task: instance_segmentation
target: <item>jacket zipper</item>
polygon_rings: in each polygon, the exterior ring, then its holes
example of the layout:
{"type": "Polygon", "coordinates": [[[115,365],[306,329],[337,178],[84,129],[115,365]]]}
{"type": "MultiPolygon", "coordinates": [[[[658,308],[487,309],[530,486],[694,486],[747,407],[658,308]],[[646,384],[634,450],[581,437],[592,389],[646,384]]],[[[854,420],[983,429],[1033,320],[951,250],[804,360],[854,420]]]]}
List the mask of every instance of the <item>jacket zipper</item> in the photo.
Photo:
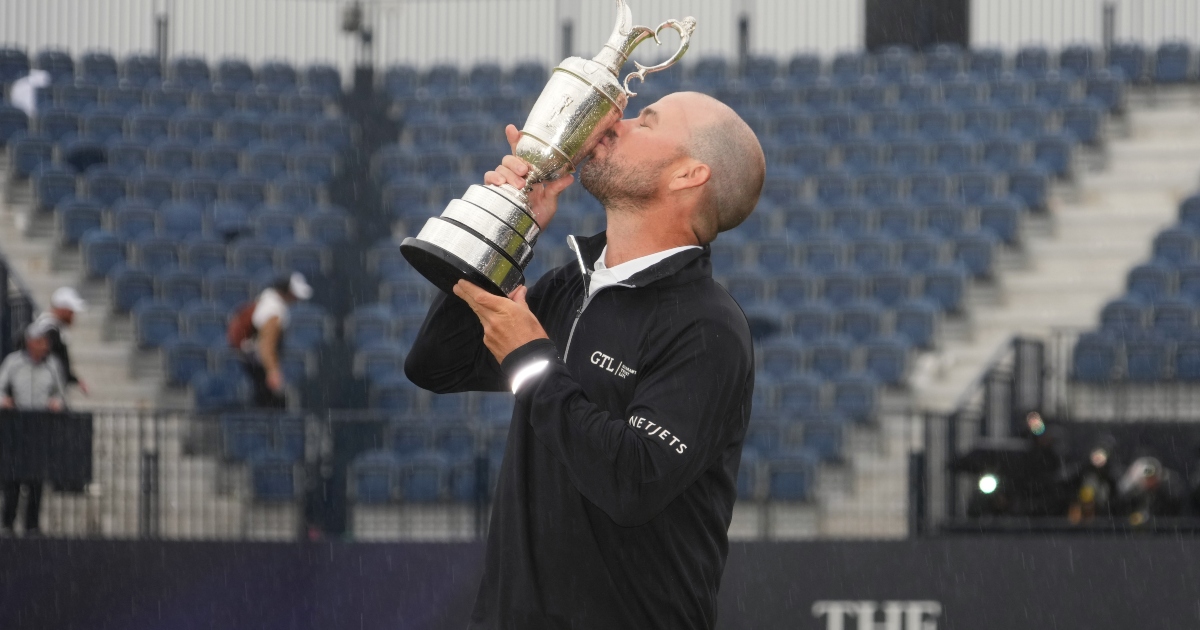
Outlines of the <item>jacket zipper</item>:
{"type": "Polygon", "coordinates": [[[562,362],[566,363],[577,325],[584,311],[595,295],[607,289],[618,286],[633,289],[633,285],[618,283],[601,288],[594,294],[590,293],[590,284],[591,274],[587,269],[575,237],[571,234],[567,239],[569,248],[575,253],[584,281],[585,297],[580,306],[576,311],[565,348],[562,362]]]}

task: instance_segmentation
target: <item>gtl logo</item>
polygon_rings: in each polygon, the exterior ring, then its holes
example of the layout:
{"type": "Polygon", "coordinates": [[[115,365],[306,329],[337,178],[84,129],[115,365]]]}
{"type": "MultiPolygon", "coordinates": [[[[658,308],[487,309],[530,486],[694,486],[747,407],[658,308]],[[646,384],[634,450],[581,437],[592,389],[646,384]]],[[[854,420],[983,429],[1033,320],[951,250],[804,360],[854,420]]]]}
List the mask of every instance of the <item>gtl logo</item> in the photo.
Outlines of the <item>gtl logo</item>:
{"type": "Polygon", "coordinates": [[[937,630],[937,619],[942,613],[942,605],[935,601],[882,601],[818,601],[813,604],[812,611],[813,616],[819,618],[824,617],[826,621],[825,630],[937,630]]]}

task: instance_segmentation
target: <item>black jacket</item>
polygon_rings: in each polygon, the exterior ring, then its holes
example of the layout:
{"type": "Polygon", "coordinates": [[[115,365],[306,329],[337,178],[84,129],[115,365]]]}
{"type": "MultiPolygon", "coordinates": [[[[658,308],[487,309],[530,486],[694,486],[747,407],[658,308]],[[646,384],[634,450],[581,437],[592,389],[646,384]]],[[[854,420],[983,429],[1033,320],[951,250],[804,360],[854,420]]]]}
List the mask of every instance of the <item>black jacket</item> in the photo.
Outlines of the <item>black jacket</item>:
{"type": "MultiPolygon", "coordinates": [[[[549,369],[524,384],[518,392],[493,508],[483,577],[470,628],[540,629],[711,628],[716,624],[717,593],[727,551],[736,480],[753,390],[753,353],[748,324],[738,305],[712,278],[708,247],[680,252],[633,276],[627,283],[605,288],[585,300],[587,277],[578,263],[551,271],[528,292],[528,303],[551,338],[523,345],[498,365],[482,343],[482,328],[472,311],[459,298],[442,294],[434,304],[406,361],[406,373],[416,385],[439,392],[506,391],[514,372],[536,360],[549,360],[549,369]]],[[[590,269],[605,245],[604,234],[578,241],[583,268],[590,269]]]]}

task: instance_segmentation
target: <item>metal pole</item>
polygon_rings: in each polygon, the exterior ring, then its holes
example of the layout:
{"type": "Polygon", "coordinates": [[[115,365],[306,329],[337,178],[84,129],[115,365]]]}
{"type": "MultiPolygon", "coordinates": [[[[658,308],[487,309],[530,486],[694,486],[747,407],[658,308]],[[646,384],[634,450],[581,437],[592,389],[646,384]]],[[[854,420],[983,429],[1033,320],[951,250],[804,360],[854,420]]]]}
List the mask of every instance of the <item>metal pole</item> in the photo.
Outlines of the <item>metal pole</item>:
{"type": "Polygon", "coordinates": [[[749,56],[750,50],[750,19],[748,13],[743,13],[739,16],[738,25],[738,53],[739,65],[744,68],[749,56]]]}
{"type": "Polygon", "coordinates": [[[1104,4],[1103,11],[1103,23],[1102,28],[1103,48],[1106,55],[1110,52],[1114,41],[1115,33],[1116,11],[1116,6],[1114,2],[1109,1],[1104,4]]]}
{"type": "Polygon", "coordinates": [[[573,39],[574,29],[574,22],[568,18],[562,20],[561,27],[561,45],[560,56],[564,59],[572,56],[575,48],[573,39]]]}
{"type": "Polygon", "coordinates": [[[156,51],[165,73],[168,62],[169,52],[169,42],[168,38],[169,24],[168,14],[164,11],[156,15],[155,21],[156,33],[156,51]]]}

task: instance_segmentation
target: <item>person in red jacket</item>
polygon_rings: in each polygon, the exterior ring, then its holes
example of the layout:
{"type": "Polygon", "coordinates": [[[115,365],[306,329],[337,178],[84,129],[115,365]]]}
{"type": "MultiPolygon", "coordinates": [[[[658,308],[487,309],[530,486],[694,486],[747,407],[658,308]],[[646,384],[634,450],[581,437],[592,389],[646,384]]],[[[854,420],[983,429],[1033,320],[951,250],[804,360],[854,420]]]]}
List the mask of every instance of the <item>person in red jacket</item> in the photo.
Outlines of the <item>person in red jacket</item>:
{"type": "MultiPolygon", "coordinates": [[[[727,552],[737,473],[754,384],[752,341],[746,318],[730,295],[712,279],[709,243],[744,220],[755,207],[764,181],[765,160],[755,133],[730,108],[703,94],[683,93],[666,96],[610,129],[580,172],[581,184],[605,206],[607,231],[588,238],[568,238],[577,260],[550,272],[531,288],[520,287],[505,299],[464,281],[435,300],[406,362],[406,374],[417,385],[438,392],[511,390],[517,396],[494,501],[482,581],[469,628],[713,628],[716,622],[716,598],[727,552]]],[[[567,176],[530,192],[534,217],[543,228],[553,219],[559,194],[573,179],[567,176]]],[[[529,166],[511,155],[483,181],[524,187],[529,166]]],[[[505,129],[511,145],[520,137],[515,126],[505,129]]]]}

